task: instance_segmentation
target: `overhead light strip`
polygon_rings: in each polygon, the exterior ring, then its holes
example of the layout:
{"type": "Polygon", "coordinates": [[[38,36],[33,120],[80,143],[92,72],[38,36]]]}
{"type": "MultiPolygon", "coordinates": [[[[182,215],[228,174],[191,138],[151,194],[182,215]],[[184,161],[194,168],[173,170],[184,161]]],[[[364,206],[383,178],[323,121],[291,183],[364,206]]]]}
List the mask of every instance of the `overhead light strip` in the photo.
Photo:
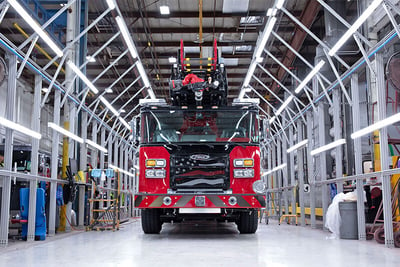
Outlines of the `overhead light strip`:
{"type": "Polygon", "coordinates": [[[351,134],[351,138],[354,139],[361,137],[372,132],[393,124],[400,121],[400,113],[395,114],[387,118],[377,122],[367,127],[357,131],[351,134]]]}
{"type": "Polygon", "coordinates": [[[263,33],[262,38],[259,44],[258,45],[257,50],[255,54],[255,58],[259,58],[260,57],[265,46],[270,35],[277,20],[277,19],[274,15],[272,18],[271,16],[268,24],[266,27],[264,32],[263,33]]]}
{"type": "Polygon", "coordinates": [[[287,153],[290,153],[294,151],[307,145],[308,143],[308,139],[306,139],[300,142],[295,145],[294,145],[288,149],[287,148],[287,153]]]}
{"type": "Polygon", "coordinates": [[[129,51],[130,51],[131,55],[133,58],[137,58],[138,55],[133,43],[131,36],[123,19],[119,16],[118,16],[115,18],[122,35],[125,41],[129,51]]]}
{"type": "Polygon", "coordinates": [[[135,177],[135,175],[129,172],[124,170],[124,169],[121,168],[111,164],[109,164],[109,168],[116,169],[120,172],[132,177],[135,177]]]}
{"type": "Polygon", "coordinates": [[[119,118],[119,119],[126,128],[130,131],[131,129],[130,125],[128,124],[124,118],[120,117],[119,118]]]}
{"type": "Polygon", "coordinates": [[[80,143],[84,143],[84,140],[78,136],[67,130],[49,121],[48,126],[49,127],[62,134],[80,143]]]}
{"type": "Polygon", "coordinates": [[[104,96],[100,96],[99,98],[102,103],[116,116],[118,117],[119,116],[119,112],[103,97],[104,96]]]}
{"type": "Polygon", "coordinates": [[[277,116],[279,116],[283,111],[290,103],[294,98],[293,94],[292,96],[291,94],[282,104],[279,108],[275,114],[277,116]]]}
{"type": "Polygon", "coordinates": [[[282,164],[276,167],[271,170],[267,171],[262,174],[262,176],[265,176],[273,173],[286,167],[288,165],[285,163],[283,164],[282,164]]]}
{"type": "Polygon", "coordinates": [[[88,139],[85,139],[85,143],[105,153],[109,152],[107,150],[107,149],[88,139]]]}
{"type": "Polygon", "coordinates": [[[82,73],[78,67],[70,60],[69,61],[68,59],[67,64],[80,78],[91,90],[94,94],[97,94],[98,92],[98,90],[93,84],[86,76],[86,75],[82,73]]]}
{"type": "Polygon", "coordinates": [[[344,139],[340,139],[326,145],[320,147],[311,151],[310,154],[311,155],[313,156],[325,151],[329,150],[338,146],[346,143],[346,140],[344,139]]]}
{"type": "Polygon", "coordinates": [[[346,42],[358,29],[370,16],[377,7],[381,4],[383,0],[374,0],[368,7],[345,33],[337,42],[331,49],[328,53],[330,56],[334,56],[337,52],[346,42]]]}
{"type": "Polygon", "coordinates": [[[295,90],[295,93],[298,94],[307,84],[319,71],[323,66],[325,63],[324,59],[323,61],[322,59],[312,70],[306,77],[299,85],[295,90]]]}
{"type": "Polygon", "coordinates": [[[114,0],[106,0],[107,4],[111,10],[115,9],[116,6],[114,0]]]}
{"type": "Polygon", "coordinates": [[[7,128],[18,131],[19,132],[40,140],[42,136],[39,132],[34,131],[28,128],[16,123],[6,119],[2,117],[0,117],[0,124],[6,127],[7,128]]]}
{"type": "Polygon", "coordinates": [[[41,27],[16,0],[8,0],[8,2],[15,10],[26,22],[42,39],[54,52],[58,57],[62,57],[63,56],[63,52],[57,45],[49,36],[46,32],[41,29],[41,27]]]}

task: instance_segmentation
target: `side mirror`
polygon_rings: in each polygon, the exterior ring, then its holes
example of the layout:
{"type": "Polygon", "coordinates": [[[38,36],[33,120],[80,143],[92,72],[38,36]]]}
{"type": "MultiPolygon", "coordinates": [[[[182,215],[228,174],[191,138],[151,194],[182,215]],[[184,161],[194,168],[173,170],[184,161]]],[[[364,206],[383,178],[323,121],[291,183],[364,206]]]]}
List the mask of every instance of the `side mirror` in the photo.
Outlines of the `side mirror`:
{"type": "Polygon", "coordinates": [[[260,135],[260,141],[262,142],[266,140],[267,138],[268,130],[269,126],[269,122],[266,116],[260,116],[260,125],[259,129],[260,135]]]}
{"type": "Polygon", "coordinates": [[[133,119],[130,123],[131,129],[132,139],[136,145],[139,142],[140,138],[140,116],[137,116],[133,118],[133,119]]]}

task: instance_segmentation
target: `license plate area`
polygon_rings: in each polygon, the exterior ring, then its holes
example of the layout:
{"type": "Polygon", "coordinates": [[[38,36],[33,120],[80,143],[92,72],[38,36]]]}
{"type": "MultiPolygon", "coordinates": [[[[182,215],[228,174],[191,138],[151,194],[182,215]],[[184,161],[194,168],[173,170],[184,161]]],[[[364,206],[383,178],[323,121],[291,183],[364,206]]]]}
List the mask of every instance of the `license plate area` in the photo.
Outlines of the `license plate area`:
{"type": "Polygon", "coordinates": [[[196,207],[204,207],[205,205],[205,196],[195,196],[195,203],[196,207]]]}

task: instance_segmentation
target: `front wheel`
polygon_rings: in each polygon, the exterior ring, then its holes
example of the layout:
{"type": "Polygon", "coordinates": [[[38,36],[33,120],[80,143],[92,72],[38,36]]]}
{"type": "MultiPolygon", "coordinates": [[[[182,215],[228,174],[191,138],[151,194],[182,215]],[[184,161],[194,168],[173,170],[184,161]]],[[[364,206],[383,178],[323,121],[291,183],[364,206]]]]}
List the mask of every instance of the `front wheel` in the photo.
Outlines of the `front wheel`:
{"type": "Polygon", "coordinates": [[[237,222],[239,232],[242,234],[250,234],[255,233],[258,227],[258,214],[256,209],[253,209],[248,212],[241,212],[240,217],[237,222]]]}
{"type": "Polygon", "coordinates": [[[147,234],[159,234],[160,232],[162,227],[162,223],[160,217],[160,210],[158,209],[143,209],[141,213],[141,219],[143,232],[147,234]]]}

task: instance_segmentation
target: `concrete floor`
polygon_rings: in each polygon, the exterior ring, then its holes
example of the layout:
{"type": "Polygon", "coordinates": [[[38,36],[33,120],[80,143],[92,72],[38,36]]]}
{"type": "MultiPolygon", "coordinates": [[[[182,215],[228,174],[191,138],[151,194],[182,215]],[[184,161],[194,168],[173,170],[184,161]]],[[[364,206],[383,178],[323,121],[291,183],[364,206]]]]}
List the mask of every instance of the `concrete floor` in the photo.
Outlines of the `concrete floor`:
{"type": "Polygon", "coordinates": [[[275,267],[292,266],[322,267],[367,266],[400,266],[400,249],[389,249],[373,241],[366,241],[331,239],[330,233],[305,227],[285,225],[278,225],[273,221],[268,225],[260,224],[257,233],[252,235],[239,235],[235,224],[219,224],[212,222],[203,222],[179,224],[165,224],[160,235],[144,235],[141,230],[140,219],[123,225],[121,231],[89,232],[77,232],[66,234],[60,234],[45,241],[27,242],[11,242],[7,248],[0,248],[0,267],[26,266],[30,267],[39,266],[56,267],[69,266],[94,266],[98,267],[119,266],[139,267],[149,266],[153,267],[162,266],[244,266],[248,267],[261,266],[275,267]]]}

